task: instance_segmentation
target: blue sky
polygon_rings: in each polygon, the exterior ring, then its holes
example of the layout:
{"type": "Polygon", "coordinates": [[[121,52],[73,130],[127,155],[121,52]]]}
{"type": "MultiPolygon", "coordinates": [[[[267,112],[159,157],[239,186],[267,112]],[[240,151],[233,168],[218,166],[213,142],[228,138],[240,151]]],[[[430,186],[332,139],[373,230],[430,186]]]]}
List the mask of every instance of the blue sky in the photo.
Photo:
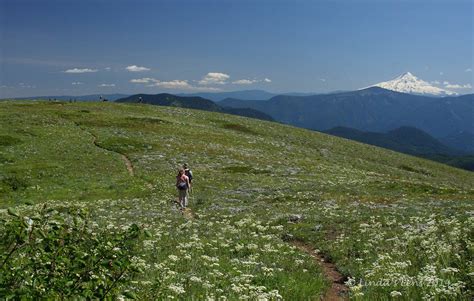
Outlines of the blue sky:
{"type": "MultiPolygon", "coordinates": [[[[367,1],[350,0],[320,1],[234,1],[230,0],[210,1],[186,1],[56,0],[0,0],[0,98],[39,95],[79,95],[95,93],[139,93],[221,91],[252,89],[262,89],[273,92],[321,92],[356,89],[393,78],[408,71],[427,81],[463,86],[473,85],[473,2],[460,0],[400,1],[379,0],[367,1]]],[[[472,88],[455,90],[461,93],[472,92],[472,88]]]]}

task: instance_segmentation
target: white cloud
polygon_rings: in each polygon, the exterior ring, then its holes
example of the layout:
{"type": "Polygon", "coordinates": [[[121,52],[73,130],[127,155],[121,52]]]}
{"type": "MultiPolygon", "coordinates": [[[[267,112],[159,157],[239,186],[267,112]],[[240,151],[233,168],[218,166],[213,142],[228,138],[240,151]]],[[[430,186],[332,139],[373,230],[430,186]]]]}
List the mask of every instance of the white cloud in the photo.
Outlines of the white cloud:
{"type": "Polygon", "coordinates": [[[460,85],[458,84],[449,84],[445,86],[446,88],[455,89],[470,89],[472,88],[471,84],[460,85]]]}
{"type": "Polygon", "coordinates": [[[75,85],[81,85],[84,83],[80,82],[73,82],[70,84],[75,85]]]}
{"type": "Polygon", "coordinates": [[[231,77],[228,75],[223,73],[215,72],[211,72],[209,73],[203,77],[203,79],[199,81],[199,84],[202,85],[218,84],[223,85],[221,84],[226,84],[226,80],[227,80],[231,77]]]}
{"type": "Polygon", "coordinates": [[[104,68],[104,70],[109,71],[111,70],[111,67],[108,67],[104,68]]]}
{"type": "Polygon", "coordinates": [[[247,85],[261,82],[270,83],[271,81],[270,79],[266,78],[262,80],[254,79],[242,79],[234,81],[231,83],[234,84],[247,85]]]}
{"type": "Polygon", "coordinates": [[[444,72],[439,72],[439,73],[441,76],[444,75],[444,72]]]}
{"type": "Polygon", "coordinates": [[[205,91],[221,91],[221,89],[210,87],[199,87],[191,85],[188,80],[177,80],[163,81],[153,78],[142,78],[138,79],[133,79],[129,81],[132,83],[143,84],[147,84],[147,87],[159,87],[164,89],[181,90],[205,91]]]}
{"type": "Polygon", "coordinates": [[[66,73],[70,73],[74,74],[83,73],[91,73],[99,71],[96,69],[92,69],[86,68],[82,69],[76,68],[72,68],[74,69],[69,69],[62,72],[66,73]]]}
{"type": "Polygon", "coordinates": [[[18,84],[20,88],[33,89],[37,87],[34,85],[26,84],[24,83],[20,83],[18,84]]]}
{"type": "Polygon", "coordinates": [[[194,91],[209,92],[215,92],[222,91],[222,89],[213,87],[204,87],[190,86],[190,88],[189,89],[194,91]]]}
{"type": "Polygon", "coordinates": [[[102,84],[98,85],[98,87],[114,87],[117,85],[113,84],[102,84]]]}
{"type": "Polygon", "coordinates": [[[242,80],[238,80],[231,82],[234,84],[246,85],[253,84],[258,82],[258,80],[240,79],[242,80]]]}
{"type": "Polygon", "coordinates": [[[322,78],[318,79],[322,82],[326,82],[326,79],[322,78]]]}
{"type": "Polygon", "coordinates": [[[468,68],[464,71],[467,72],[472,72],[472,69],[470,68],[468,68]]]}
{"type": "Polygon", "coordinates": [[[205,91],[221,91],[221,89],[210,87],[197,87],[192,85],[186,80],[177,80],[165,81],[161,81],[154,79],[154,83],[147,86],[152,87],[158,87],[166,89],[180,90],[205,91]]]}
{"type": "Polygon", "coordinates": [[[129,81],[132,83],[141,83],[145,84],[158,81],[159,80],[157,80],[153,78],[143,78],[139,79],[133,79],[129,81]]]}
{"type": "Polygon", "coordinates": [[[441,83],[437,80],[433,81],[431,81],[431,84],[439,85],[441,83]]]}
{"type": "Polygon", "coordinates": [[[189,89],[192,87],[188,82],[187,80],[180,80],[162,81],[158,81],[158,80],[153,84],[148,86],[156,86],[168,89],[189,89]]]}
{"type": "Polygon", "coordinates": [[[472,87],[472,85],[470,84],[464,84],[466,85],[458,84],[453,84],[446,81],[444,81],[443,84],[444,84],[446,88],[453,89],[471,89],[472,87]]]}
{"type": "Polygon", "coordinates": [[[152,70],[149,68],[140,66],[132,65],[131,66],[127,66],[125,69],[128,71],[133,72],[140,72],[152,70]]]}

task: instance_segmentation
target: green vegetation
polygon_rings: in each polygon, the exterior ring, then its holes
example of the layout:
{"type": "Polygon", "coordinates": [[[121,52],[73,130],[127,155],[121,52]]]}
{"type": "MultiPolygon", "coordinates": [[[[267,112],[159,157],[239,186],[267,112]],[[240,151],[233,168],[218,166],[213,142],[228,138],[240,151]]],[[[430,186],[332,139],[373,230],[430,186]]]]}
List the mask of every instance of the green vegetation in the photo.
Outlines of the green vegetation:
{"type": "Polygon", "coordinates": [[[0,296],[13,299],[60,299],[76,297],[105,299],[128,293],[120,291],[120,287],[131,280],[137,273],[142,272],[134,261],[134,256],[140,247],[140,243],[146,232],[134,224],[126,229],[118,231],[111,231],[104,228],[99,228],[89,221],[87,211],[72,207],[62,207],[48,208],[46,204],[37,209],[36,214],[30,217],[20,215],[12,209],[8,210],[9,218],[3,221],[1,228],[1,240],[0,251],[2,255],[0,265],[0,296]]]}
{"type": "MultiPolygon", "coordinates": [[[[131,228],[140,232],[137,246],[120,256],[131,270],[127,277],[113,283],[118,270],[101,270],[96,273],[104,283],[89,282],[84,277],[83,295],[91,298],[104,296],[105,288],[116,282],[110,296],[145,299],[222,299],[317,300],[331,286],[312,258],[287,242],[292,239],[303,240],[332,260],[348,280],[351,298],[359,300],[419,299],[468,300],[472,297],[474,210],[474,174],[442,164],[290,126],[222,114],[178,108],[135,104],[27,102],[0,102],[0,135],[9,143],[0,143],[1,235],[19,229],[23,238],[30,226],[37,230],[52,218],[75,239],[65,241],[60,253],[65,266],[79,265],[79,261],[68,260],[73,241],[81,240],[76,248],[107,251],[108,242],[133,241],[125,237],[131,228]],[[194,190],[190,200],[193,218],[181,214],[174,204],[176,167],[185,162],[189,163],[194,173],[194,190]],[[83,237],[74,231],[74,212],[90,212],[86,219],[101,238],[98,243],[92,235],[83,237]],[[124,156],[130,160],[134,168],[134,176],[127,171],[124,156]],[[46,203],[52,214],[41,213],[46,203]],[[88,294],[98,287],[99,295],[88,294]],[[294,214],[302,217],[296,220],[290,219],[294,214]],[[150,237],[144,236],[145,228],[150,237]]],[[[40,261],[28,261],[29,247],[14,257],[10,267],[43,273],[51,266],[42,265],[56,248],[46,250],[45,245],[57,246],[58,232],[52,227],[50,244],[34,239],[29,246],[46,254],[40,261]]],[[[66,297],[73,293],[59,279],[52,291],[43,292],[31,284],[21,286],[41,297],[66,297]]],[[[0,260],[5,261],[14,239],[2,241],[0,260]]],[[[16,287],[6,286],[0,298],[11,294],[22,295],[16,287]]],[[[21,275],[2,271],[4,284],[21,275]]]]}

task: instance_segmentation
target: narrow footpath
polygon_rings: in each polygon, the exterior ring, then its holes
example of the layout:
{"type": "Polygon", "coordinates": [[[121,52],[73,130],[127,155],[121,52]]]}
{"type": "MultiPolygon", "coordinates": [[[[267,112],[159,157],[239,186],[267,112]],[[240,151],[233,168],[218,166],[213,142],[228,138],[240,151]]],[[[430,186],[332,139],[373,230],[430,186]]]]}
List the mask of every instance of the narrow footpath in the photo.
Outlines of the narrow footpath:
{"type": "Polygon", "coordinates": [[[290,243],[296,247],[311,256],[316,263],[323,269],[323,273],[326,279],[327,279],[331,282],[331,286],[321,300],[326,301],[332,301],[349,300],[348,295],[349,289],[344,283],[345,278],[342,274],[338,272],[334,264],[326,261],[326,259],[320,254],[316,252],[314,248],[304,242],[295,240],[290,243]]]}
{"type": "Polygon", "coordinates": [[[117,154],[119,154],[124,162],[127,170],[130,176],[134,176],[134,168],[132,163],[129,157],[122,153],[112,150],[106,148],[102,146],[97,142],[98,138],[94,133],[82,127],[79,123],[75,122],[73,123],[82,130],[86,132],[90,135],[92,136],[92,143],[97,147],[106,151],[111,152],[117,154]]]}

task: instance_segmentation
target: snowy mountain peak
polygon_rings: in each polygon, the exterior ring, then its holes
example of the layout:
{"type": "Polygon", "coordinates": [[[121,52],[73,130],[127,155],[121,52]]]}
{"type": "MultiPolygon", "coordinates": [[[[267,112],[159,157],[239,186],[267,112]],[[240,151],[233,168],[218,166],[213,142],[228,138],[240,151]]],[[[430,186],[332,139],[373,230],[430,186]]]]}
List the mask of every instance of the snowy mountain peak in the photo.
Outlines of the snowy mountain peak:
{"type": "Polygon", "coordinates": [[[415,80],[417,80],[419,79],[410,72],[405,72],[405,73],[397,77],[396,79],[415,80]]]}
{"type": "Polygon", "coordinates": [[[406,72],[392,80],[378,83],[372,86],[380,87],[385,89],[399,92],[412,94],[442,96],[457,95],[457,93],[439,88],[431,85],[429,83],[418,78],[410,72],[406,72]]]}

